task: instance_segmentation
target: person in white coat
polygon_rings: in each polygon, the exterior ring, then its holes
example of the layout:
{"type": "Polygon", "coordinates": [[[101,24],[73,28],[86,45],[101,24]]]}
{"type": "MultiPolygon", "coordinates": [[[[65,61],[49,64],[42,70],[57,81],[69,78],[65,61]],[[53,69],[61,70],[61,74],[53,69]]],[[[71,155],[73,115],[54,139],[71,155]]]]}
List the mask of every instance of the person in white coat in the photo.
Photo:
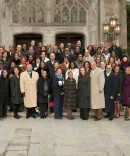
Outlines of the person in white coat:
{"type": "Polygon", "coordinates": [[[20,81],[20,85],[21,93],[23,94],[24,98],[24,104],[27,109],[27,115],[26,117],[27,119],[31,117],[36,118],[35,113],[35,107],[37,107],[37,82],[39,77],[37,72],[32,71],[32,66],[30,63],[28,66],[27,64],[26,71],[22,73],[21,72],[20,81]]]}
{"type": "Polygon", "coordinates": [[[97,68],[96,62],[92,62],[91,64],[91,68],[92,70],[90,74],[91,82],[91,109],[93,109],[95,114],[94,116],[94,120],[97,121],[102,119],[103,115],[103,108],[105,108],[105,104],[104,91],[104,87],[105,81],[104,72],[99,68],[97,68]]]}

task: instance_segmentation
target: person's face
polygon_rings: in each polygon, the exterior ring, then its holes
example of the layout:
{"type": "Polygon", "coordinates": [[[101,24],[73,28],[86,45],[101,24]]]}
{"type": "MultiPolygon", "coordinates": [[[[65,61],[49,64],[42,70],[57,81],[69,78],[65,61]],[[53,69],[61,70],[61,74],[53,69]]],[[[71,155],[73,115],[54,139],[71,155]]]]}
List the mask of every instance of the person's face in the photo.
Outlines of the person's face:
{"type": "Polygon", "coordinates": [[[3,58],[7,58],[7,53],[5,51],[3,54],[3,58]]]}
{"type": "Polygon", "coordinates": [[[55,59],[55,54],[51,53],[50,56],[50,58],[53,62],[55,59]]]}
{"type": "Polygon", "coordinates": [[[15,54],[14,58],[16,59],[14,60],[18,60],[19,58],[18,54],[15,54]]]}
{"type": "Polygon", "coordinates": [[[43,58],[44,59],[46,55],[44,52],[41,54],[42,59],[43,58]]]}
{"type": "Polygon", "coordinates": [[[29,56],[29,61],[33,61],[33,57],[31,56],[29,56]]]}
{"type": "Polygon", "coordinates": [[[71,80],[73,77],[73,73],[69,73],[68,76],[71,80]]]}
{"type": "Polygon", "coordinates": [[[97,51],[98,54],[102,53],[101,52],[101,48],[98,48],[97,51]]]}
{"type": "Polygon", "coordinates": [[[91,63],[91,69],[94,70],[95,70],[97,66],[96,63],[91,63]]]}
{"type": "Polygon", "coordinates": [[[116,46],[116,41],[113,41],[112,44],[114,46],[116,46]]]}
{"type": "Polygon", "coordinates": [[[111,55],[113,57],[117,56],[116,55],[115,52],[112,52],[111,55]]]}
{"type": "Polygon", "coordinates": [[[80,48],[78,47],[76,47],[75,51],[78,52],[80,52],[80,48]]]}
{"type": "Polygon", "coordinates": [[[59,76],[62,75],[62,71],[63,70],[59,69],[58,68],[57,73],[59,76]]]}
{"type": "Polygon", "coordinates": [[[102,48],[104,47],[104,43],[102,41],[100,44],[101,49],[102,48]]]}
{"type": "Polygon", "coordinates": [[[85,70],[86,69],[82,68],[80,70],[81,75],[84,76],[85,74],[85,70]]]}
{"type": "Polygon", "coordinates": [[[75,67],[74,63],[72,63],[70,64],[71,68],[72,69],[76,68],[75,67]]]}
{"type": "Polygon", "coordinates": [[[79,61],[82,61],[83,59],[82,55],[79,55],[78,58],[79,61]]]}
{"type": "Polygon", "coordinates": [[[64,62],[67,63],[68,63],[68,59],[66,58],[64,58],[64,62]]]}
{"type": "Polygon", "coordinates": [[[77,44],[75,44],[79,47],[81,47],[81,41],[77,41],[77,44]]]}
{"type": "Polygon", "coordinates": [[[60,49],[64,49],[64,44],[62,42],[60,45],[60,49]]]}
{"type": "Polygon", "coordinates": [[[18,45],[17,48],[16,48],[18,52],[21,52],[22,47],[20,46],[22,45],[18,45]]]}
{"type": "Polygon", "coordinates": [[[89,67],[89,65],[86,61],[85,66],[85,68],[88,69],[89,67]]]}
{"type": "Polygon", "coordinates": [[[29,65],[27,67],[27,72],[31,72],[32,71],[32,67],[33,66],[29,65]]]}
{"type": "Polygon", "coordinates": [[[125,75],[130,75],[130,68],[126,68],[125,72],[127,74],[125,75]]]}
{"type": "Polygon", "coordinates": [[[100,63],[100,68],[104,70],[105,68],[105,63],[103,62],[100,63]]]}
{"type": "Polygon", "coordinates": [[[14,47],[13,46],[9,46],[9,51],[14,51],[14,47]]]}
{"type": "Polygon", "coordinates": [[[27,45],[25,44],[24,43],[22,47],[25,51],[27,49],[27,45]]]}
{"type": "Polygon", "coordinates": [[[95,45],[93,45],[93,49],[96,50],[97,48],[97,46],[95,45]]]}
{"type": "Polygon", "coordinates": [[[3,77],[6,78],[8,74],[8,73],[5,69],[3,72],[3,77]]]}
{"type": "Polygon", "coordinates": [[[71,44],[69,44],[71,43],[67,44],[67,46],[70,50],[71,48],[71,44]]]}
{"type": "Polygon", "coordinates": [[[109,74],[110,73],[112,69],[113,68],[109,65],[106,66],[106,70],[109,74]]]}
{"type": "Polygon", "coordinates": [[[128,61],[128,59],[129,58],[125,57],[123,59],[124,62],[128,61]]]}
{"type": "Polygon", "coordinates": [[[114,63],[114,59],[112,58],[111,57],[109,62],[111,63],[114,63]]]}
{"type": "Polygon", "coordinates": [[[57,61],[54,65],[55,70],[56,69],[59,68],[59,63],[57,61]]]}
{"type": "Polygon", "coordinates": [[[11,68],[15,68],[15,63],[13,61],[11,64],[11,68]]]}
{"type": "Polygon", "coordinates": [[[97,58],[96,61],[96,63],[100,63],[100,58],[97,58]]]}
{"type": "Polygon", "coordinates": [[[108,54],[108,49],[106,47],[103,52],[106,54],[108,54]]]}
{"type": "Polygon", "coordinates": [[[31,46],[35,46],[35,41],[31,41],[31,46]]]}
{"type": "Polygon", "coordinates": [[[85,52],[85,56],[89,56],[90,52],[89,54],[89,50],[86,50],[85,52]]]}
{"type": "Polygon", "coordinates": [[[69,48],[66,48],[65,50],[65,54],[69,54],[70,52],[69,48]]]}
{"type": "Polygon", "coordinates": [[[54,46],[53,49],[55,52],[59,49],[58,48],[57,46],[54,46]]]}
{"type": "Polygon", "coordinates": [[[41,51],[46,51],[46,48],[43,46],[42,45],[41,51]]]}
{"type": "Polygon", "coordinates": [[[116,65],[115,63],[112,63],[112,69],[114,69],[116,65]]]}
{"type": "Polygon", "coordinates": [[[0,49],[0,53],[3,53],[4,52],[4,48],[2,46],[0,49]]]}
{"type": "Polygon", "coordinates": [[[45,63],[43,62],[41,62],[41,68],[44,69],[45,67],[45,63]]]}
{"type": "Polygon", "coordinates": [[[26,63],[26,59],[24,58],[21,59],[21,64],[25,64],[26,63]]]}
{"type": "Polygon", "coordinates": [[[44,45],[41,43],[39,43],[38,46],[40,48],[44,45]]]}
{"type": "Polygon", "coordinates": [[[19,74],[19,70],[16,68],[14,68],[14,72],[16,76],[17,75],[19,74]]]}
{"type": "Polygon", "coordinates": [[[36,60],[37,65],[38,64],[40,64],[40,59],[38,57],[36,60]]]}
{"type": "Polygon", "coordinates": [[[119,73],[120,69],[117,65],[114,69],[115,73],[119,73]]]}
{"type": "Polygon", "coordinates": [[[29,49],[29,53],[33,54],[34,52],[34,51],[33,47],[30,47],[29,49]]]}
{"type": "Polygon", "coordinates": [[[42,77],[45,78],[47,77],[47,72],[45,71],[42,72],[42,77]]]}
{"type": "Polygon", "coordinates": [[[92,47],[90,46],[88,46],[88,50],[91,51],[92,49],[92,47]]]}

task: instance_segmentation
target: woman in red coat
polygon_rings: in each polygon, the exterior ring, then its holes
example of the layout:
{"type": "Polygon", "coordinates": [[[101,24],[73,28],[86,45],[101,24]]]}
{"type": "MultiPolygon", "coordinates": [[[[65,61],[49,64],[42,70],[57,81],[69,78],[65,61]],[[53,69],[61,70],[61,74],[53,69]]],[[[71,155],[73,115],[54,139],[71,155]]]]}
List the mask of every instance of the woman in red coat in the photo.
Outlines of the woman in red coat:
{"type": "Polygon", "coordinates": [[[127,115],[125,119],[126,121],[130,120],[130,67],[126,67],[125,71],[126,75],[125,74],[124,80],[122,94],[122,102],[123,106],[127,107],[127,115]]]}

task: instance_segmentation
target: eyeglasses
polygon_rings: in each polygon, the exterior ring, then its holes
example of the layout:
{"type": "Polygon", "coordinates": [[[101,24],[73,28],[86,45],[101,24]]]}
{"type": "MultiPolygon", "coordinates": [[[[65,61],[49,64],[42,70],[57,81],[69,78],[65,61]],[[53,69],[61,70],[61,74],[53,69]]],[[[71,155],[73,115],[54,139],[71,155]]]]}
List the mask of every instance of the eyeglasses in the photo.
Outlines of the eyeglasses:
{"type": "Polygon", "coordinates": [[[108,69],[112,69],[110,68],[105,68],[108,69]]]}

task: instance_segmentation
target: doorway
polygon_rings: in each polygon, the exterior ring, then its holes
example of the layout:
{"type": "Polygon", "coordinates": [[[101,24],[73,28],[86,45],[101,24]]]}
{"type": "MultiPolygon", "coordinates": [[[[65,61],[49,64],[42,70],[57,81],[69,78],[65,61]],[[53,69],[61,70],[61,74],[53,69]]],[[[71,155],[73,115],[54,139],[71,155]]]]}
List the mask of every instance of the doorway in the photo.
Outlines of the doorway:
{"type": "Polygon", "coordinates": [[[31,41],[34,40],[36,41],[36,46],[38,46],[38,43],[43,41],[43,39],[42,35],[38,34],[31,34],[33,33],[29,34],[25,33],[27,34],[22,34],[14,35],[14,46],[16,47],[18,45],[27,44],[27,46],[30,46],[31,41]]]}
{"type": "Polygon", "coordinates": [[[67,43],[71,43],[74,48],[76,43],[79,39],[81,41],[82,45],[83,48],[84,46],[85,39],[84,41],[85,38],[84,35],[77,33],[62,33],[64,34],[60,34],[56,35],[56,39],[55,37],[56,41],[56,45],[58,45],[59,47],[60,43],[64,43],[65,47],[67,44],[67,43]]]}

